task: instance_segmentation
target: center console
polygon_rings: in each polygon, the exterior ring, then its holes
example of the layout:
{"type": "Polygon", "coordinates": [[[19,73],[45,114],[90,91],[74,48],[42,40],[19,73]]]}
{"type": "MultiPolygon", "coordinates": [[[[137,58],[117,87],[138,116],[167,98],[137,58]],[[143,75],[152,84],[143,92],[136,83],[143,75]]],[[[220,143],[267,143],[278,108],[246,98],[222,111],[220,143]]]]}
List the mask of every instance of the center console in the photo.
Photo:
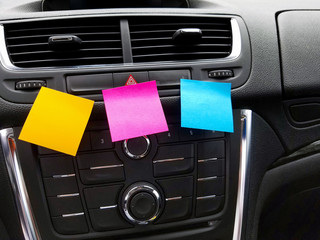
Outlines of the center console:
{"type": "MultiPolygon", "coordinates": [[[[32,208],[39,228],[52,238],[45,239],[66,239],[71,235],[80,239],[84,239],[92,237],[123,235],[130,237],[145,233],[152,235],[161,229],[169,233],[178,227],[182,230],[193,229],[217,230],[219,225],[232,224],[234,219],[240,148],[240,112],[235,110],[235,134],[229,134],[220,132],[181,128],[178,124],[170,124],[168,132],[112,143],[109,131],[103,122],[98,121],[89,123],[79,148],[77,156],[73,157],[17,140],[18,159],[21,165],[32,205],[37,207],[32,208]]],[[[21,128],[14,128],[14,136],[18,136],[21,128]]]]}

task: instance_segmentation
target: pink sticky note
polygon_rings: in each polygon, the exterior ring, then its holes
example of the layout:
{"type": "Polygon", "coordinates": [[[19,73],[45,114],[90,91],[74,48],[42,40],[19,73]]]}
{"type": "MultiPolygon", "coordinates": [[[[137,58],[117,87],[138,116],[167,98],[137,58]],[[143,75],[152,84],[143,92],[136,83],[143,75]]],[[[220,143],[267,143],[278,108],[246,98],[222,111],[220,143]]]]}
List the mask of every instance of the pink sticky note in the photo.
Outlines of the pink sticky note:
{"type": "Polygon", "coordinates": [[[107,115],[112,141],[112,142],[158,133],[168,131],[168,127],[158,93],[156,85],[156,81],[142,83],[105,90],[102,91],[107,115]]]}

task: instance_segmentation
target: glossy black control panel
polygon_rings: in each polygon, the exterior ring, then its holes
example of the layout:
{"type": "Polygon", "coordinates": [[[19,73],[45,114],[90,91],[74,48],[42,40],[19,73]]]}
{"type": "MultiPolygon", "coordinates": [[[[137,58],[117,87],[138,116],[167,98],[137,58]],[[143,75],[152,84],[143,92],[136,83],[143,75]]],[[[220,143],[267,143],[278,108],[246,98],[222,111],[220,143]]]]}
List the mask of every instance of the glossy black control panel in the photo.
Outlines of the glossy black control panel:
{"type": "Polygon", "coordinates": [[[211,215],[219,212],[224,207],[226,178],[226,134],[219,132],[181,128],[177,125],[169,125],[169,132],[148,136],[148,147],[144,139],[135,139],[127,141],[129,150],[138,154],[147,150],[146,156],[136,159],[127,154],[124,142],[111,143],[109,131],[104,129],[90,131],[86,131],[76,157],[69,156],[43,148],[38,147],[38,155],[45,193],[52,224],[56,232],[66,235],[87,233],[91,231],[100,232],[134,228],[138,225],[147,228],[151,225],[158,225],[211,215]],[[147,192],[142,189],[143,185],[151,185],[154,190],[147,192]],[[125,196],[132,188],[139,189],[131,196],[125,196]]]}

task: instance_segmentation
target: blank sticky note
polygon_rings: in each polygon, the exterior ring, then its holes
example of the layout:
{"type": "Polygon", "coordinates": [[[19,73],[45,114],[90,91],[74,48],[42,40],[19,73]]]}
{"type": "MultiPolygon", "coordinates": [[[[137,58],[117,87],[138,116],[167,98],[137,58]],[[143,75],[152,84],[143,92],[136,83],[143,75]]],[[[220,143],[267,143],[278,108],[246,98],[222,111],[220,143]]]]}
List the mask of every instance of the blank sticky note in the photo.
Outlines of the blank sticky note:
{"type": "Polygon", "coordinates": [[[42,87],[31,109],[20,134],[19,139],[28,142],[57,151],[74,156],[76,155],[77,151],[90,116],[94,103],[94,101],[89,100],[61,92],[44,87],[42,87]]]}
{"type": "Polygon", "coordinates": [[[125,86],[112,89],[102,90],[103,94],[107,116],[112,140],[113,142],[128,139],[161,132],[168,131],[168,127],[160,100],[155,81],[148,82],[133,85],[125,86]]]}
{"type": "Polygon", "coordinates": [[[228,132],[233,132],[233,117],[231,99],[231,83],[206,82],[193,80],[181,79],[181,127],[228,132]]]}

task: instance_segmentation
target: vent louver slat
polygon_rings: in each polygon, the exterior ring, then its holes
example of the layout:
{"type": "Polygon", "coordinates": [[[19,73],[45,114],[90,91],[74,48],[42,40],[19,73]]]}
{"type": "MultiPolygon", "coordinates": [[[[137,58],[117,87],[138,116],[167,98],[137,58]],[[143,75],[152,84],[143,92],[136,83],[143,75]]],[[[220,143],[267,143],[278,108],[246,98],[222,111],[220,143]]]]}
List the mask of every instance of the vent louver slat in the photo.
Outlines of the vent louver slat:
{"type": "Polygon", "coordinates": [[[5,25],[5,30],[6,42],[9,56],[13,64],[18,67],[28,68],[35,67],[47,67],[89,65],[112,64],[123,63],[120,27],[119,19],[101,18],[84,18],[82,19],[68,19],[41,21],[9,24],[5,25]],[[56,50],[51,48],[48,43],[49,36],[74,35],[81,39],[81,44],[79,49],[72,49],[56,50]]]}
{"type": "Polygon", "coordinates": [[[170,61],[178,61],[199,60],[221,58],[227,57],[232,52],[232,34],[230,18],[191,17],[141,17],[139,18],[129,19],[129,25],[130,29],[133,58],[133,62],[147,62],[170,61]],[[175,43],[172,39],[173,34],[178,30],[184,28],[193,28],[200,29],[202,33],[202,37],[200,41],[196,43],[188,44],[175,43]]]}

